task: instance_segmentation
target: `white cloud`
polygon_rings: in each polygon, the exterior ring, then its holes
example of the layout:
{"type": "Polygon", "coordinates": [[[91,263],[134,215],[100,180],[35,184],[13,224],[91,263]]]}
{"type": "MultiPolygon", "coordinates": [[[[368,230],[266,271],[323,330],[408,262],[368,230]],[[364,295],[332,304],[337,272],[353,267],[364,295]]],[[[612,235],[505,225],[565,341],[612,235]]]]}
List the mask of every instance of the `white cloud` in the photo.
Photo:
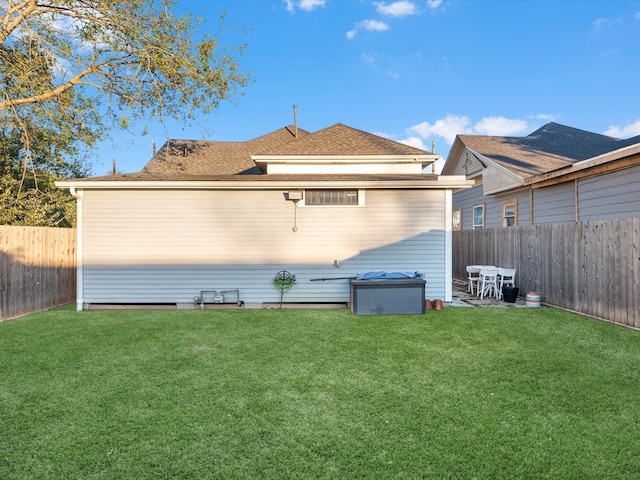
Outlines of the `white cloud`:
{"type": "Polygon", "coordinates": [[[592,26],[597,30],[610,27],[614,24],[613,23],[611,19],[607,17],[600,17],[592,22],[592,26]]]}
{"type": "Polygon", "coordinates": [[[554,121],[558,119],[558,116],[553,114],[538,114],[531,117],[531,118],[539,120],[542,120],[550,122],[554,121]]]}
{"type": "Polygon", "coordinates": [[[431,9],[435,9],[439,7],[441,5],[442,1],[443,0],[427,0],[427,6],[431,9]]]}
{"type": "Polygon", "coordinates": [[[326,0],[300,0],[299,3],[299,7],[304,10],[310,11],[318,7],[324,7],[326,3],[326,0]]]}
{"type": "Polygon", "coordinates": [[[472,131],[469,127],[470,121],[468,117],[449,114],[443,119],[439,119],[433,125],[427,122],[423,122],[413,126],[408,129],[409,132],[416,134],[423,138],[430,138],[435,136],[444,138],[448,144],[452,144],[457,134],[468,133],[472,133],[472,131]]]}
{"type": "Polygon", "coordinates": [[[364,62],[370,65],[374,65],[376,61],[377,55],[378,54],[367,53],[363,53],[361,56],[364,62]]]}
{"type": "Polygon", "coordinates": [[[481,120],[472,128],[477,134],[493,136],[509,136],[526,131],[529,127],[526,121],[518,119],[510,119],[501,116],[497,117],[488,117],[481,120]]]}
{"type": "Polygon", "coordinates": [[[423,139],[432,139],[436,137],[442,137],[448,145],[452,144],[457,134],[472,134],[492,136],[511,136],[523,133],[531,129],[527,121],[519,119],[508,119],[502,116],[496,117],[488,117],[484,118],[472,125],[471,120],[466,116],[448,114],[445,118],[439,119],[434,123],[424,122],[413,126],[408,129],[409,133],[417,136],[423,139]]]}
{"type": "Polygon", "coordinates": [[[292,0],[283,0],[286,5],[286,10],[291,13],[294,13],[296,5],[299,8],[303,10],[310,11],[318,7],[324,7],[326,3],[326,0],[298,0],[297,3],[292,0]]]}
{"type": "Polygon", "coordinates": [[[416,5],[413,2],[405,0],[401,0],[388,4],[375,2],[377,12],[383,15],[387,15],[391,16],[400,17],[408,15],[413,15],[417,13],[416,5]]]}
{"type": "Polygon", "coordinates": [[[410,146],[424,150],[427,150],[427,148],[423,141],[423,139],[419,137],[415,136],[410,136],[405,139],[399,140],[399,142],[410,146]]]}
{"type": "Polygon", "coordinates": [[[610,126],[604,133],[606,135],[617,138],[627,138],[640,135],[640,119],[639,119],[632,123],[629,123],[623,127],[614,126],[610,126]]]}
{"type": "Polygon", "coordinates": [[[385,23],[380,21],[374,20],[362,20],[364,21],[357,22],[352,30],[348,31],[346,35],[349,40],[351,40],[356,36],[358,32],[363,30],[372,31],[384,31],[389,29],[389,26],[385,23]]]}
{"type": "Polygon", "coordinates": [[[383,22],[375,20],[367,20],[358,22],[358,26],[364,30],[375,31],[384,31],[389,29],[388,25],[383,22]]]}

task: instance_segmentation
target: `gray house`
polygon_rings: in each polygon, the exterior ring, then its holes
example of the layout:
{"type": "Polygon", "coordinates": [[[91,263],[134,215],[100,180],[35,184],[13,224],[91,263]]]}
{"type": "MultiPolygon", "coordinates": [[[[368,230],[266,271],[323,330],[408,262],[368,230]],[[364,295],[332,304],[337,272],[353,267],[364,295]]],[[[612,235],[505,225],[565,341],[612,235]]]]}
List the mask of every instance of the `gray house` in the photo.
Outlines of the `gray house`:
{"type": "Polygon", "coordinates": [[[507,137],[468,135],[457,135],[443,169],[443,175],[463,175],[474,182],[474,188],[453,192],[453,229],[470,229],[504,227],[518,225],[640,217],[640,136],[623,140],[550,122],[526,137],[507,137]]]}
{"type": "Polygon", "coordinates": [[[194,298],[204,292],[236,292],[246,307],[258,308],[282,298],[273,281],[278,272],[285,270],[296,276],[296,284],[283,296],[286,303],[349,303],[349,277],[372,271],[424,273],[426,281],[425,297],[452,299],[452,247],[451,204],[453,191],[472,186],[464,177],[422,173],[440,156],[343,125],[337,124],[313,133],[289,126],[244,142],[169,140],[139,173],[56,182],[59,187],[68,188],[77,198],[78,211],[77,308],[114,304],[164,304],[184,308],[194,308],[194,298]],[[336,281],[312,281],[335,277],[336,281]]]}

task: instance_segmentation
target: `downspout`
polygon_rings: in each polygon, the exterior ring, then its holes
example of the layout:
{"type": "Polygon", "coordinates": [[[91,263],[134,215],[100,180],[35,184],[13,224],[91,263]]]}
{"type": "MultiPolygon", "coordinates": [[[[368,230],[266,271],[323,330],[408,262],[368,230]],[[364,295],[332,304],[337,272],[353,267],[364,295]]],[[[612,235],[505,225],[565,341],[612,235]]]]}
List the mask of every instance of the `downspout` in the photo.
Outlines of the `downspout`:
{"type": "Polygon", "coordinates": [[[452,301],[452,280],[453,282],[452,273],[452,223],[452,189],[445,189],[445,223],[445,229],[444,227],[445,236],[445,301],[450,302],[452,301]]]}
{"type": "Polygon", "coordinates": [[[574,179],[574,193],[575,213],[575,223],[579,222],[579,206],[578,185],[578,178],[574,179]]]}
{"type": "Polygon", "coordinates": [[[79,311],[83,310],[84,305],[83,294],[83,190],[78,191],[74,186],[70,186],[70,194],[77,199],[77,210],[76,243],[76,309],[79,311]]]}
{"type": "Polygon", "coordinates": [[[533,216],[534,212],[533,203],[533,189],[531,185],[530,188],[530,192],[529,196],[530,204],[529,210],[530,218],[530,225],[533,225],[533,216]]]}

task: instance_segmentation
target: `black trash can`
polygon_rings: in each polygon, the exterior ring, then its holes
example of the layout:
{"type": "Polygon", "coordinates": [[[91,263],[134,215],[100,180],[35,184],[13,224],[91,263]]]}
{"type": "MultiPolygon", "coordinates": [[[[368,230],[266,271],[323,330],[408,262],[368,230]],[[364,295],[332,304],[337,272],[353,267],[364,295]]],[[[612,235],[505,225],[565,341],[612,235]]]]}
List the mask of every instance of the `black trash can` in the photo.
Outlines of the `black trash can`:
{"type": "Polygon", "coordinates": [[[519,291],[519,287],[503,286],[502,289],[502,293],[504,301],[508,303],[515,303],[518,296],[519,291]]]}

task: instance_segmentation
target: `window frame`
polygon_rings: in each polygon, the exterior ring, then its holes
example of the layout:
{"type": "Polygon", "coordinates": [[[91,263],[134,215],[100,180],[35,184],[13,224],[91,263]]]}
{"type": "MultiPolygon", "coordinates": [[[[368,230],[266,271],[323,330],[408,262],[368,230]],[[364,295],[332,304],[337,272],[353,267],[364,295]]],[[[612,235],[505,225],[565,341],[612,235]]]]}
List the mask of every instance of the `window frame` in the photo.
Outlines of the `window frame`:
{"type": "Polygon", "coordinates": [[[474,204],[472,208],[472,228],[473,230],[478,229],[484,229],[486,224],[486,205],[483,201],[483,203],[474,204]],[[476,213],[475,215],[476,208],[482,208],[482,221],[481,225],[476,225],[476,213]]]}
{"type": "Polygon", "coordinates": [[[452,214],[452,230],[462,230],[463,212],[463,211],[462,207],[457,208],[453,209],[452,214]]]}
{"type": "Polygon", "coordinates": [[[304,189],[304,193],[302,201],[299,202],[299,206],[311,208],[346,208],[361,207],[365,205],[365,190],[356,188],[314,188],[310,189],[304,189]],[[357,200],[355,203],[330,203],[322,204],[308,203],[309,193],[315,191],[331,191],[356,192],[357,200]]]}
{"type": "Polygon", "coordinates": [[[511,199],[505,200],[501,202],[501,223],[502,227],[507,228],[513,226],[518,226],[518,205],[517,198],[513,198],[511,199]],[[505,208],[510,205],[513,205],[513,217],[509,217],[505,216],[505,208]],[[508,225],[504,223],[509,218],[513,218],[513,225],[508,225]]]}

